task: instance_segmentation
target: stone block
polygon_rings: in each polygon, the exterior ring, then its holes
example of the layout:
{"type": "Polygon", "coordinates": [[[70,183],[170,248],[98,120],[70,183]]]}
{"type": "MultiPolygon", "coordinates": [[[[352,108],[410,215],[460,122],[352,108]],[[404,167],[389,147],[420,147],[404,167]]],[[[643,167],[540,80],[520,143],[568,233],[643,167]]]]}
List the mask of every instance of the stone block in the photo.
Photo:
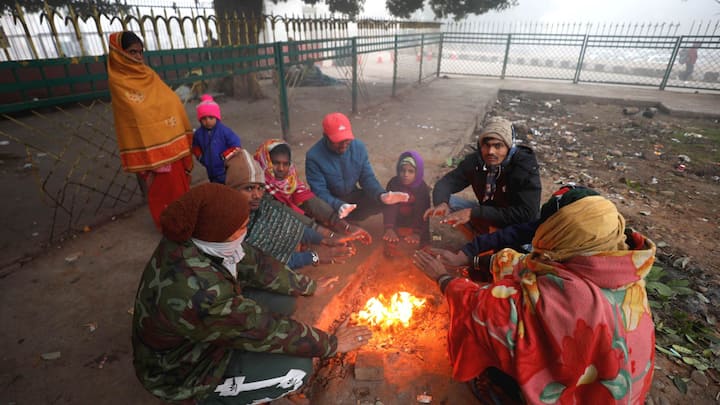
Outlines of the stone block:
{"type": "Polygon", "coordinates": [[[357,356],[354,371],[355,379],[361,381],[382,381],[384,378],[384,365],[383,356],[377,352],[360,351],[357,356]]]}

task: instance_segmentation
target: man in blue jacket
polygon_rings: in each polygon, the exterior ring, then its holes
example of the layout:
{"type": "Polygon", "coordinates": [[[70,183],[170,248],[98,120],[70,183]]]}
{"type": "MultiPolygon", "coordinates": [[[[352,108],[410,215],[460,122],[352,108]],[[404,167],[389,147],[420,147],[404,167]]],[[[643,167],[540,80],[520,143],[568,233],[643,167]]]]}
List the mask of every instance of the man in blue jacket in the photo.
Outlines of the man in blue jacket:
{"type": "Polygon", "coordinates": [[[343,113],[335,112],[326,115],[323,121],[323,138],[310,148],[306,155],[306,173],[307,181],[312,191],[336,210],[341,219],[347,217],[352,220],[362,220],[373,214],[380,212],[383,204],[389,205],[407,201],[409,197],[407,193],[387,192],[379,183],[369,162],[367,150],[364,144],[355,138],[348,118],[343,113]]]}

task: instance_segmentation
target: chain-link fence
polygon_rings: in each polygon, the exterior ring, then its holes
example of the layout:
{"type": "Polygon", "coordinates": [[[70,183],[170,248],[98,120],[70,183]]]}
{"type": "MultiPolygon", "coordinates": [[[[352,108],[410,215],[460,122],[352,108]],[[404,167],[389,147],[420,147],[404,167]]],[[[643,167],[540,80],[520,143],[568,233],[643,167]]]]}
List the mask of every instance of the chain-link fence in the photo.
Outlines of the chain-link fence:
{"type": "Polygon", "coordinates": [[[445,32],[443,36],[441,73],[452,74],[565,80],[575,82],[588,82],[652,86],[662,89],[669,86],[695,89],[720,90],[720,36],[697,35],[689,36],[645,36],[520,33],[501,34],[491,33],[445,32]]]}

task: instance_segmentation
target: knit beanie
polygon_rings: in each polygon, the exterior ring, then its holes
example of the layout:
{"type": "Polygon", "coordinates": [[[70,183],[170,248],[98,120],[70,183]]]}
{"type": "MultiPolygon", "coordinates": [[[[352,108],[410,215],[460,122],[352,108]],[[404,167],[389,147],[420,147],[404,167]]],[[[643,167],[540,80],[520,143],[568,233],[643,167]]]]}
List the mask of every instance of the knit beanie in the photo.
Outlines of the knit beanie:
{"type": "Polygon", "coordinates": [[[202,118],[208,116],[214,117],[219,120],[221,120],[221,113],[219,105],[215,102],[212,96],[208,94],[201,95],[201,101],[196,108],[198,122],[202,118]]]}
{"type": "Polygon", "coordinates": [[[512,123],[509,121],[500,117],[491,117],[485,121],[484,127],[478,141],[480,145],[485,138],[494,138],[503,141],[508,148],[513,147],[512,132],[512,123]]]}
{"type": "Polygon", "coordinates": [[[249,207],[247,197],[242,193],[227,186],[215,183],[206,183],[192,189],[169,205],[161,214],[160,221],[162,232],[165,237],[176,242],[183,242],[188,240],[192,237],[209,242],[224,242],[247,221],[249,214],[249,207]]]}
{"type": "Polygon", "coordinates": [[[252,183],[265,184],[265,178],[264,173],[259,163],[251,156],[249,152],[241,148],[237,148],[237,151],[227,156],[225,161],[226,175],[225,184],[230,187],[237,188],[252,183]]]}

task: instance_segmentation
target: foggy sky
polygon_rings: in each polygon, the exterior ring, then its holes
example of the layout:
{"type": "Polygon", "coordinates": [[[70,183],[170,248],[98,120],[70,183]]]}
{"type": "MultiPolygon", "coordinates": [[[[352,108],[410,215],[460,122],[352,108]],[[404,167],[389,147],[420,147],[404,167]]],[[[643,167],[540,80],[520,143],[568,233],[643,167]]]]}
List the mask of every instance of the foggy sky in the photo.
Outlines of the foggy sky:
{"type": "MultiPolygon", "coordinates": [[[[720,4],[714,0],[564,0],[518,0],[519,5],[503,12],[492,12],[482,16],[482,20],[512,20],[558,22],[642,22],[648,21],[658,22],[678,22],[687,23],[696,20],[717,20],[720,16],[720,4]]],[[[385,0],[366,0],[364,14],[379,16],[385,14],[385,0]]],[[[432,16],[427,11],[423,16],[432,16]]]]}

